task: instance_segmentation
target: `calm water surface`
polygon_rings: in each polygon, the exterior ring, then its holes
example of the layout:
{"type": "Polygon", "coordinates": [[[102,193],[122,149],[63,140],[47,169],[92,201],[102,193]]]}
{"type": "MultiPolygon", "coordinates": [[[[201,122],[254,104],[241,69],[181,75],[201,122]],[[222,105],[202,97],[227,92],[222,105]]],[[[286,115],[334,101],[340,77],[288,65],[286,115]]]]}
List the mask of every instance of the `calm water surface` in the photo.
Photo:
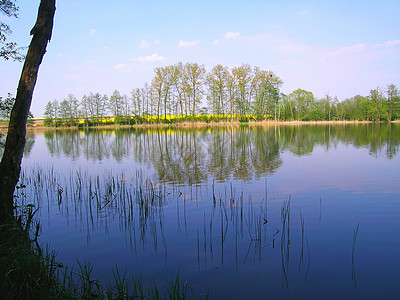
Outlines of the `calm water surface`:
{"type": "Polygon", "coordinates": [[[76,260],[90,262],[94,267],[94,275],[108,280],[114,266],[129,274],[141,275],[145,282],[158,281],[164,283],[163,278],[175,278],[178,271],[182,279],[188,281],[196,294],[205,296],[208,290],[212,299],[341,298],[364,299],[399,299],[400,293],[400,125],[295,126],[277,127],[219,127],[195,129],[148,129],[81,131],[50,131],[30,133],[23,161],[23,182],[27,184],[25,200],[41,207],[39,218],[42,226],[40,241],[56,251],[58,260],[70,266],[76,266],[76,260]]]}

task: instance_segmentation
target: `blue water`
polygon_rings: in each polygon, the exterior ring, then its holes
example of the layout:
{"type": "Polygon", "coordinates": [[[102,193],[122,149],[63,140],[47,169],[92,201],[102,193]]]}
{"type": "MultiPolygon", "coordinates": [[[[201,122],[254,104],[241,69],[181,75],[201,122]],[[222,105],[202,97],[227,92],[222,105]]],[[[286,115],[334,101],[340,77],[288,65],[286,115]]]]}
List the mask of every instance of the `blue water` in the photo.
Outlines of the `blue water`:
{"type": "Polygon", "coordinates": [[[400,294],[400,184],[399,125],[392,128],[369,126],[247,128],[239,127],[175,130],[170,129],[90,132],[34,132],[30,137],[31,147],[22,160],[25,179],[31,178],[27,185],[25,201],[40,206],[39,217],[42,227],[39,240],[57,253],[57,259],[70,266],[77,266],[77,260],[89,262],[94,266],[93,274],[107,282],[115,266],[129,274],[141,275],[146,285],[154,281],[165,283],[163,278],[174,279],[178,271],[183,281],[188,281],[195,294],[204,297],[208,291],[211,299],[339,299],[398,299],[400,294]],[[144,187],[148,178],[157,194],[140,205],[133,196],[138,189],[138,179],[144,187]],[[31,180],[40,173],[41,188],[31,180]],[[282,217],[282,208],[289,208],[286,222],[282,217]],[[124,185],[124,192],[119,192],[115,182],[124,185]],[[76,193],[80,176],[82,195],[76,193]],[[57,178],[57,184],[50,183],[50,178],[57,178]],[[98,181],[100,189],[94,188],[98,181]],[[92,193],[87,192],[91,184],[92,193]]]}

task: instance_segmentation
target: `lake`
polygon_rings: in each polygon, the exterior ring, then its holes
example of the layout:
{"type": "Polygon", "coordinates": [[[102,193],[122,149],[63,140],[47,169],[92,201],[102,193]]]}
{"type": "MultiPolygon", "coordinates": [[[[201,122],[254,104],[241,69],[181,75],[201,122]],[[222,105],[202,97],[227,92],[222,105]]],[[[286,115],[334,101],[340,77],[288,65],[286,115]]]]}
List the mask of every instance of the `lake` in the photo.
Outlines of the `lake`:
{"type": "Polygon", "coordinates": [[[194,128],[150,128],[78,131],[29,131],[23,162],[21,182],[28,187],[18,190],[19,202],[32,203],[41,208],[37,216],[42,226],[39,241],[57,253],[57,259],[66,265],[77,267],[77,260],[90,262],[93,267],[93,275],[107,282],[116,266],[128,276],[139,274],[148,285],[153,281],[165,283],[165,279],[174,279],[178,272],[182,281],[188,281],[195,294],[204,299],[208,291],[211,299],[250,299],[305,298],[398,299],[400,295],[400,124],[344,124],[338,125],[266,126],[221,126],[194,128]]]}

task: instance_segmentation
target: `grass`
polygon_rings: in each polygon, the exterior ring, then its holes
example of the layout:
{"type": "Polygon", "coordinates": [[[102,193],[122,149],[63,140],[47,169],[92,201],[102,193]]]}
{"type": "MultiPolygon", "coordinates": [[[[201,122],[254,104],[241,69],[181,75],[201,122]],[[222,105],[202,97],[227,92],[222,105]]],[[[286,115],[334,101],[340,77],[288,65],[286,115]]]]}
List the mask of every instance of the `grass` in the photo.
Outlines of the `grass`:
{"type": "Polygon", "coordinates": [[[187,282],[182,283],[178,272],[174,280],[165,280],[165,286],[161,287],[154,282],[145,290],[141,277],[132,277],[128,278],[116,268],[112,272],[114,277],[109,283],[104,284],[91,276],[93,268],[89,263],[82,264],[78,262],[78,271],[67,267],[56,261],[54,253],[42,249],[37,242],[37,238],[39,225],[35,220],[34,216],[37,211],[33,205],[18,206],[16,218],[5,224],[0,225],[0,294],[3,299],[133,299],[177,299],[195,298],[193,293],[187,282]]]}
{"type": "Polygon", "coordinates": [[[0,225],[0,293],[3,299],[62,299],[59,297],[60,287],[56,275],[57,271],[55,265],[54,255],[48,251],[44,252],[41,248],[37,247],[30,237],[27,230],[27,223],[20,224],[16,221],[11,223],[0,225]]]}
{"type": "Polygon", "coordinates": [[[355,251],[355,246],[357,238],[359,227],[360,223],[358,223],[356,228],[353,233],[353,237],[352,254],[352,280],[356,288],[357,288],[357,284],[355,268],[355,257],[354,259],[355,251]]]}
{"type": "MultiPolygon", "coordinates": [[[[42,294],[40,298],[85,299],[158,299],[166,297],[172,299],[194,298],[193,292],[186,282],[182,282],[178,274],[174,280],[163,280],[160,284],[145,282],[138,276],[130,277],[116,268],[110,270],[109,282],[101,282],[93,276],[93,267],[88,263],[77,262],[75,269],[68,268],[57,262],[54,257],[41,250],[36,241],[38,226],[35,220],[36,207],[57,206],[60,212],[64,214],[87,215],[85,226],[91,227],[100,226],[98,220],[108,222],[109,217],[116,218],[123,230],[134,234],[133,240],[136,250],[136,243],[147,246],[149,237],[156,252],[159,246],[165,247],[166,232],[163,207],[176,200],[177,208],[178,230],[180,233],[180,211],[183,205],[184,234],[191,234],[187,228],[186,203],[187,199],[195,198],[191,187],[186,190],[181,186],[155,182],[138,170],[131,178],[124,173],[114,174],[110,171],[100,175],[91,175],[86,171],[78,170],[62,177],[53,167],[45,168],[37,166],[28,171],[22,171],[20,180],[21,184],[16,193],[22,212],[18,218],[22,232],[30,233],[29,245],[30,251],[41,255],[43,275],[46,280],[35,280],[42,282],[51,281],[47,290],[50,295],[42,294]],[[25,190],[32,204],[27,204],[25,190]]],[[[305,229],[305,219],[300,209],[300,227],[297,231],[296,219],[291,214],[291,197],[284,201],[280,211],[268,217],[267,185],[264,200],[253,202],[251,194],[246,198],[243,185],[241,191],[235,191],[234,185],[220,185],[213,181],[209,196],[210,210],[202,215],[202,222],[192,231],[194,239],[194,258],[197,250],[197,270],[208,269],[208,265],[225,264],[227,260],[236,265],[237,271],[243,258],[243,264],[261,262],[265,252],[279,251],[282,265],[282,280],[283,288],[289,290],[290,257],[297,253],[300,255],[298,273],[305,271],[306,280],[310,266],[310,251],[305,229]],[[280,241],[280,245],[275,251],[275,240],[280,241]],[[243,248],[243,242],[248,244],[248,248],[243,248]],[[306,269],[302,269],[304,260],[306,269]]],[[[18,272],[24,272],[21,265],[18,272]]],[[[26,284],[17,281],[17,285],[26,284]]]]}
{"type": "Polygon", "coordinates": [[[289,283],[288,276],[290,256],[290,218],[290,204],[291,198],[289,197],[288,201],[284,201],[282,205],[281,212],[281,220],[282,224],[281,237],[281,252],[282,274],[282,285],[289,291],[289,283]]]}

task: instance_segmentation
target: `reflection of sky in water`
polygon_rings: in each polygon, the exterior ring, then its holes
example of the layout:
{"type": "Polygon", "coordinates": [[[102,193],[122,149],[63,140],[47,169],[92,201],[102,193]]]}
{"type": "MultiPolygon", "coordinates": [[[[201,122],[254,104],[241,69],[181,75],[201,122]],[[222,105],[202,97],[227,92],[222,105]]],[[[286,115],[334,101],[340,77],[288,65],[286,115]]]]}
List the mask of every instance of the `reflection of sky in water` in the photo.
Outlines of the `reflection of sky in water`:
{"type": "MultiPolygon", "coordinates": [[[[275,298],[393,298],[400,293],[398,282],[400,275],[400,184],[400,158],[398,154],[389,159],[381,152],[371,156],[369,147],[354,147],[351,143],[338,141],[328,150],[321,144],[314,144],[312,153],[300,156],[279,147],[278,155],[282,162],[272,174],[265,174],[256,179],[241,181],[231,172],[225,182],[215,181],[213,190],[213,176],[207,173],[210,168],[209,135],[198,139],[200,165],[205,181],[197,185],[167,184],[166,200],[163,206],[150,206],[145,225],[140,227],[139,208],[135,206],[132,220],[127,220],[118,208],[97,211],[94,199],[90,215],[88,202],[64,198],[60,207],[55,202],[48,207],[46,199],[42,198],[40,215],[43,231],[40,239],[58,253],[58,258],[67,264],[76,265],[76,258],[93,262],[95,274],[106,276],[115,264],[133,274],[141,274],[145,280],[161,276],[173,278],[179,268],[182,279],[190,281],[196,293],[204,293],[209,289],[213,299],[228,298],[243,298],[252,299],[268,297],[275,298]],[[283,226],[281,218],[282,204],[290,198],[290,245],[282,248],[283,226]],[[352,265],[353,233],[359,223],[359,231],[355,245],[355,264],[352,265]],[[261,228],[260,244],[256,238],[257,228],[261,228]],[[304,218],[304,236],[301,232],[301,218],[304,218]],[[356,272],[356,280],[352,280],[352,271],[356,272]]],[[[115,176],[123,172],[127,186],[135,185],[132,181],[138,169],[152,178],[157,189],[164,186],[155,181],[158,169],[151,162],[158,162],[157,151],[139,163],[132,150],[134,138],[125,142],[126,147],[118,163],[111,153],[99,162],[93,159],[85,159],[81,152],[74,161],[62,151],[50,156],[43,134],[37,133],[30,153],[23,159],[23,168],[28,170],[36,165],[53,169],[66,178],[77,170],[92,180],[98,175],[102,178],[111,172],[115,176]]],[[[257,146],[245,146],[245,154],[257,157],[257,146]]],[[[170,145],[171,158],[176,159],[174,166],[179,165],[178,149],[170,145]]],[[[224,151],[230,152],[229,143],[224,143],[224,151]]],[[[107,135],[108,141],[113,141],[114,136],[107,135]]],[[[239,163],[230,166],[234,171],[239,163]]],[[[242,161],[243,167],[250,163],[242,161]]]]}
{"type": "Polygon", "coordinates": [[[356,149],[352,146],[340,145],[334,150],[327,151],[321,147],[316,147],[313,152],[313,156],[298,157],[286,152],[283,155],[284,164],[273,177],[279,177],[274,180],[279,182],[282,190],[287,187],[289,193],[310,193],[310,191],[323,191],[329,189],[335,189],[347,191],[354,193],[377,193],[400,194],[400,189],[396,178],[400,177],[400,161],[398,156],[392,160],[384,159],[378,159],[369,155],[367,149],[356,149]]]}

